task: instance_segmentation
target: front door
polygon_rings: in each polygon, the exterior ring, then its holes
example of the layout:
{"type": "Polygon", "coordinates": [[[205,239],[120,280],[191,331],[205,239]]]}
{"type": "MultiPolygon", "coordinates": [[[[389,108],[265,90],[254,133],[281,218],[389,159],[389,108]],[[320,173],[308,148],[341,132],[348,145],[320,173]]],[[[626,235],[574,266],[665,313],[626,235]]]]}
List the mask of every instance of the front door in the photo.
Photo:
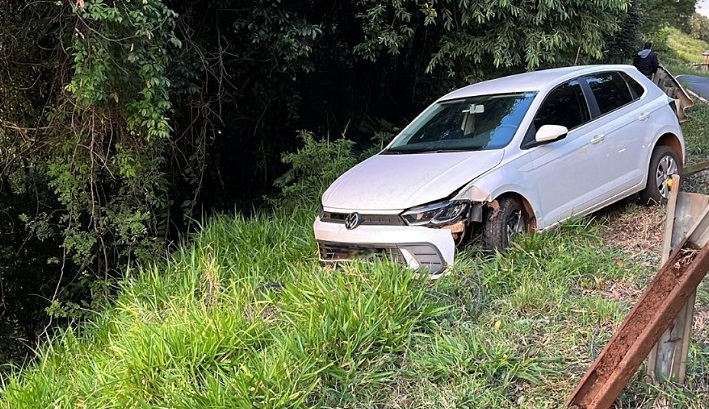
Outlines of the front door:
{"type": "Polygon", "coordinates": [[[539,228],[545,228],[584,210],[588,203],[593,203],[601,193],[603,183],[602,160],[604,153],[604,140],[598,136],[594,129],[594,123],[589,122],[591,117],[587,102],[578,80],[573,80],[554,89],[547,97],[538,110],[529,133],[530,137],[543,125],[561,125],[569,128],[569,133],[564,139],[543,145],[531,148],[532,166],[530,177],[536,185],[543,219],[539,221],[539,228]]]}

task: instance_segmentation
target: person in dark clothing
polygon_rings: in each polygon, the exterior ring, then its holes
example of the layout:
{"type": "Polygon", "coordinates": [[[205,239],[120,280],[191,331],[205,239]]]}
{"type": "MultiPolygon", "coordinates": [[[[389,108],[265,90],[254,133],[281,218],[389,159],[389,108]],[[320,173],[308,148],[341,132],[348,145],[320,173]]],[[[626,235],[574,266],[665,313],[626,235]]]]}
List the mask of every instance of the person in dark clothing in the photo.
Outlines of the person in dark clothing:
{"type": "Polygon", "coordinates": [[[633,61],[633,65],[642,73],[649,78],[652,79],[653,75],[657,72],[659,64],[658,58],[656,53],[651,50],[652,43],[646,42],[642,50],[638,52],[633,61]]]}

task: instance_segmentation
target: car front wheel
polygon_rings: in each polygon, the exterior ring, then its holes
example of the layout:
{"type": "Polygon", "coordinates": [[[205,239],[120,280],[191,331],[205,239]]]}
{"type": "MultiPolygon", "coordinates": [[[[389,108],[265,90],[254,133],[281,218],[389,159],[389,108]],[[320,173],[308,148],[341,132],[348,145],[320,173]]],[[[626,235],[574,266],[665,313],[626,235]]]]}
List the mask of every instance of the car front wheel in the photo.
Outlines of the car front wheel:
{"type": "Polygon", "coordinates": [[[483,226],[482,236],[483,246],[486,250],[494,250],[501,251],[507,248],[515,236],[527,232],[528,221],[521,204],[517,199],[510,197],[505,197],[497,200],[498,208],[491,208],[486,217],[483,226]]]}
{"type": "Polygon", "coordinates": [[[678,157],[674,150],[666,146],[657,146],[653,152],[648,171],[648,178],[646,186],[644,190],[640,192],[640,199],[643,204],[665,204],[669,198],[670,190],[670,186],[668,183],[672,176],[681,172],[681,166],[678,157]]]}

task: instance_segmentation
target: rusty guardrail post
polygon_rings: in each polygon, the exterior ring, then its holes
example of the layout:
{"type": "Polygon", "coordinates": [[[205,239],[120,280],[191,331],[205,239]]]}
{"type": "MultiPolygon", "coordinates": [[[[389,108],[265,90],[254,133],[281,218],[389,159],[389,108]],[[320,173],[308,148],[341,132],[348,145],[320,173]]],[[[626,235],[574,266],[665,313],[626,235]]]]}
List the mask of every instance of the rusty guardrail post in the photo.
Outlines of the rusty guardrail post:
{"type": "MultiPolygon", "coordinates": [[[[609,408],[661,336],[664,331],[671,326],[677,315],[694,293],[698,285],[709,270],[709,205],[700,210],[701,216],[684,224],[678,222],[679,227],[691,225],[683,235],[684,239],[678,241],[676,248],[650,283],[629,314],[583,378],[567,402],[568,406],[585,409],[602,409],[609,408]]],[[[679,179],[674,177],[674,186],[679,186],[679,179]]],[[[675,210],[670,215],[674,220],[675,210]]],[[[678,193],[674,192],[675,200],[678,193]]]]}
{"type": "MultiPolygon", "coordinates": [[[[668,379],[672,379],[678,383],[683,385],[686,374],[686,367],[696,294],[696,289],[692,294],[671,325],[662,335],[660,339],[648,356],[647,373],[654,381],[662,382],[668,379]]],[[[692,193],[672,194],[667,206],[667,214],[661,265],[665,263],[672,250],[676,249],[677,244],[687,238],[691,228],[695,226],[703,216],[709,205],[709,196],[692,193]]]]}

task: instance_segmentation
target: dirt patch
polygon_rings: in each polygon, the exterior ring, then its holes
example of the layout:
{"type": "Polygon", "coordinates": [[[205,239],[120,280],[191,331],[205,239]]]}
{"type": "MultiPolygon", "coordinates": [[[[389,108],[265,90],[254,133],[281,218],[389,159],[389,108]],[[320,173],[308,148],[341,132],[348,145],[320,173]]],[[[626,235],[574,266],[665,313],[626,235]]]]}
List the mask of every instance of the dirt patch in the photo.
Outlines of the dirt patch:
{"type": "Polygon", "coordinates": [[[604,244],[618,250],[634,262],[659,268],[661,251],[664,235],[666,211],[665,206],[651,206],[647,207],[641,206],[629,205],[624,209],[619,209],[608,214],[608,224],[602,236],[604,244]]]}
{"type": "Polygon", "coordinates": [[[619,301],[626,303],[634,303],[642,293],[643,289],[633,282],[624,279],[622,280],[612,280],[604,281],[598,288],[589,288],[582,291],[584,295],[594,295],[608,300],[619,301]]]}
{"type": "Polygon", "coordinates": [[[704,333],[709,325],[709,310],[703,309],[697,309],[695,312],[693,322],[693,333],[704,333]]]}
{"type": "Polygon", "coordinates": [[[636,300],[643,291],[634,284],[623,280],[618,281],[608,281],[602,290],[593,292],[605,298],[618,301],[621,300],[636,300]]]}

